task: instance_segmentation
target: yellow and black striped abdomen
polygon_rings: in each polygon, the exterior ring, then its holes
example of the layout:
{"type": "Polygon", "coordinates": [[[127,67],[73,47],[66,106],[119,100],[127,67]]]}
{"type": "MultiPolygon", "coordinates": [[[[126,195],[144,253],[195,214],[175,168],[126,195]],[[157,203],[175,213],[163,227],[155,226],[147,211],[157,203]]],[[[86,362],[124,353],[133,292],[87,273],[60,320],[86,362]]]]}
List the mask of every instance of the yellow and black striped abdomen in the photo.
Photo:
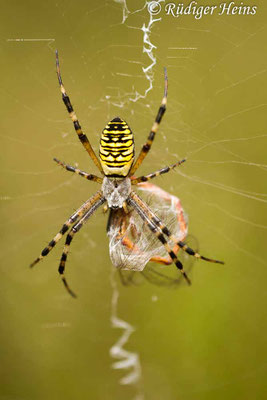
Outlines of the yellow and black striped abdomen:
{"type": "Polygon", "coordinates": [[[134,160],[134,143],[133,134],[127,123],[118,117],[115,118],[107,124],[102,133],[100,141],[100,149],[99,153],[100,157],[100,161],[105,175],[112,177],[126,177],[134,160]]]}

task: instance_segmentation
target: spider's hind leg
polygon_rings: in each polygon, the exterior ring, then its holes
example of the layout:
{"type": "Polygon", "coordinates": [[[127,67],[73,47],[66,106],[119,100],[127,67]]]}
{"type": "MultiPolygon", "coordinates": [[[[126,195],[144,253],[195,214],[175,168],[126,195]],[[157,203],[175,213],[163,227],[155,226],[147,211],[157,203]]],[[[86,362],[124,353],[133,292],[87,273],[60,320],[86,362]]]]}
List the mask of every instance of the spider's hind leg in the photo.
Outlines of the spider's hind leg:
{"type": "Polygon", "coordinates": [[[139,154],[137,159],[133,165],[132,166],[130,171],[129,176],[132,176],[138,168],[139,168],[150,149],[154,140],[156,134],[163,116],[166,110],[167,98],[168,84],[167,71],[165,67],[164,69],[164,95],[160,106],[154,122],[146,142],[143,146],[139,154]]]}
{"type": "Polygon", "coordinates": [[[67,94],[62,80],[59,63],[58,51],[56,49],[56,67],[57,75],[62,95],[62,99],[64,103],[72,121],[76,132],[80,141],[86,150],[96,166],[101,173],[103,174],[103,170],[99,160],[94,151],[90,143],[88,138],[84,133],[79,122],[68,95],[67,94]]]}

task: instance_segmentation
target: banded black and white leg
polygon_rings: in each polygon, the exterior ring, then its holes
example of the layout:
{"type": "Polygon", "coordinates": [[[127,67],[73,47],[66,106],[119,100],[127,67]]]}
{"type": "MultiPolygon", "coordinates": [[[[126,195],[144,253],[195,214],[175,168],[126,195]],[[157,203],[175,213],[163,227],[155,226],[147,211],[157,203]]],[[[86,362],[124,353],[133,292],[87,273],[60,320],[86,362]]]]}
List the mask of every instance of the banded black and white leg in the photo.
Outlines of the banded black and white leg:
{"type": "Polygon", "coordinates": [[[64,87],[61,76],[59,62],[58,52],[56,49],[56,65],[57,75],[62,95],[62,98],[65,105],[72,121],[74,125],[74,127],[79,139],[90,156],[96,166],[101,173],[103,174],[103,170],[99,160],[94,151],[91,145],[87,136],[83,133],[82,129],[72,105],[64,87]]]}
{"type": "Polygon", "coordinates": [[[68,171],[72,172],[83,177],[88,180],[96,182],[102,184],[103,182],[103,178],[101,178],[95,175],[86,173],[86,172],[81,170],[77,168],[67,164],[61,161],[56,158],[52,159],[59,165],[61,166],[68,171]]]}
{"type": "Polygon", "coordinates": [[[177,245],[184,251],[188,254],[195,257],[196,258],[201,259],[205,261],[210,262],[221,264],[224,264],[224,262],[206,257],[201,255],[197,252],[196,252],[185,243],[179,240],[177,240],[167,227],[153,212],[147,205],[136,193],[132,192],[131,192],[130,196],[132,197],[135,202],[143,211],[152,222],[176,245],[177,245]]]}
{"type": "Polygon", "coordinates": [[[81,218],[70,230],[66,238],[65,244],[64,247],[59,266],[58,271],[65,286],[68,292],[74,297],[76,297],[76,295],[70,288],[66,280],[64,273],[68,254],[70,245],[73,239],[75,234],[79,232],[79,231],[86,222],[99,207],[106,201],[104,197],[101,194],[97,196],[93,196],[94,198],[92,201],[90,208],[87,211],[81,218]]]}
{"type": "Polygon", "coordinates": [[[163,245],[176,266],[184,277],[188,284],[192,284],[184,269],[182,263],[178,259],[176,255],[167,242],[162,231],[148,214],[142,204],[144,204],[137,194],[133,192],[131,192],[126,202],[135,209],[139,215],[147,225],[151,231],[158,239],[163,245]]]}
{"type": "Polygon", "coordinates": [[[150,149],[154,139],[159,127],[159,125],[166,110],[167,98],[168,84],[167,71],[165,67],[164,70],[164,95],[153,125],[149,134],[148,138],[146,142],[143,146],[135,162],[131,168],[130,172],[130,176],[134,175],[135,171],[139,168],[144,159],[148,153],[150,149]]]}
{"type": "Polygon", "coordinates": [[[66,220],[61,229],[49,243],[42,251],[38,258],[35,259],[30,265],[31,268],[35,265],[46,256],[47,256],[56,245],[61,239],[73,224],[87,212],[95,201],[100,198],[102,197],[102,193],[103,192],[99,191],[89,199],[77,210],[70,216],[68,220],[66,220]]]}
{"type": "Polygon", "coordinates": [[[145,176],[143,176],[136,178],[131,179],[131,184],[134,185],[138,184],[139,183],[146,182],[150,180],[163,174],[165,174],[172,170],[186,161],[186,159],[184,159],[170,166],[165,167],[159,170],[145,176]]]}
{"type": "Polygon", "coordinates": [[[167,227],[159,218],[154,215],[152,218],[153,218],[153,220],[156,224],[169,239],[176,245],[177,245],[184,251],[188,254],[195,257],[195,258],[204,260],[204,261],[221,264],[225,264],[224,263],[223,261],[213,259],[203,256],[191,248],[185,243],[183,241],[177,240],[167,227]]]}

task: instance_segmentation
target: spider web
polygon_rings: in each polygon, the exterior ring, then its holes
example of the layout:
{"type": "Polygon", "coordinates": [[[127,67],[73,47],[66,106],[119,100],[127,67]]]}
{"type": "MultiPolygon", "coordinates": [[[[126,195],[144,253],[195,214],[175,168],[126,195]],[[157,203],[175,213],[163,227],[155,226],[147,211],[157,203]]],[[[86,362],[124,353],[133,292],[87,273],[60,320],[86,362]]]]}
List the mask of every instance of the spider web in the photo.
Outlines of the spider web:
{"type": "MultiPolygon", "coordinates": [[[[8,66],[2,61],[4,81],[1,85],[4,114],[0,133],[3,147],[2,226],[2,260],[3,288],[9,290],[10,281],[17,289],[37,287],[28,301],[35,299],[40,289],[45,293],[48,287],[58,305],[52,307],[54,321],[40,319],[41,326],[54,332],[70,330],[78,324],[78,315],[90,325],[95,324],[100,312],[103,320],[111,313],[112,326],[123,329],[123,336],[110,343],[104,339],[111,349],[111,356],[122,359],[112,365],[125,372],[120,382],[127,385],[135,384],[134,390],[128,389],[127,398],[144,399],[142,363],[147,357],[138,350],[126,350],[134,341],[132,334],[136,325],[136,341],[141,324],[130,305],[136,294],[121,290],[121,313],[125,317],[118,317],[119,290],[113,274],[111,290],[107,274],[109,270],[108,245],[104,230],[106,218],[99,212],[80,233],[74,244],[67,267],[67,277],[70,285],[76,287],[82,300],[89,286],[90,294],[84,303],[72,307],[70,316],[65,312],[67,297],[57,281],[55,267],[62,250],[62,243],[33,274],[25,274],[25,266],[30,263],[71,213],[96,190],[96,186],[57,168],[51,160],[54,156],[89,172],[97,173],[78,142],[60,99],[54,68],[54,50],[59,50],[63,81],[82,125],[96,150],[100,133],[107,121],[117,115],[126,119],[135,134],[137,150],[141,147],[150,129],[163,94],[163,66],[167,67],[169,79],[169,94],[167,111],[150,153],[139,172],[148,173],[187,157],[186,163],[155,183],[179,197],[189,217],[189,229],[199,240],[202,253],[224,259],[233,269],[225,274],[235,280],[231,293],[251,289],[244,276],[250,276],[251,286],[256,287],[263,278],[266,265],[264,246],[266,242],[266,127],[266,32],[263,7],[255,17],[203,17],[199,22],[188,16],[176,18],[164,14],[165,1],[159,1],[163,12],[153,17],[146,8],[150,2],[118,0],[89,4],[80,0],[75,6],[69,1],[36,5],[29,1],[27,8],[44,16],[38,30],[31,15],[24,17],[34,25],[27,30],[22,17],[18,24],[13,9],[6,9],[9,25],[5,28],[1,51],[9,58],[8,66]],[[101,301],[105,289],[105,302],[92,312],[96,300],[101,301]],[[63,311],[64,319],[59,318],[58,311],[63,311]],[[44,23],[49,20],[49,29],[44,23]]],[[[256,374],[264,365],[259,360],[246,370],[234,371],[233,376],[197,386],[200,393],[242,381],[248,374],[256,374]]],[[[157,289],[146,287],[146,294],[137,292],[147,304],[145,315],[155,310],[154,306],[167,296],[157,289]]],[[[211,276],[217,285],[216,270],[205,265],[198,268],[195,281],[203,282],[211,276]]],[[[153,372],[164,385],[161,367],[146,367],[146,376],[153,372]]],[[[258,305],[265,299],[261,286],[250,293],[258,296],[258,305]]],[[[181,392],[193,397],[185,376],[181,392]]],[[[245,311],[239,314],[235,308],[235,315],[244,325],[245,311]]],[[[177,398],[165,388],[166,392],[159,392],[167,398],[177,398]]],[[[254,336],[260,336],[260,325],[254,324],[254,336]]],[[[24,11],[17,5],[17,15],[23,15],[24,11]]],[[[256,313],[252,317],[256,323],[261,317],[256,313]]],[[[94,329],[109,329],[100,323],[94,329]]],[[[182,289],[179,300],[187,296],[182,289]]],[[[100,366],[96,373],[102,375],[100,366]]],[[[220,280],[225,276],[219,271],[220,280]]],[[[93,353],[93,361],[99,356],[93,353]]]]}

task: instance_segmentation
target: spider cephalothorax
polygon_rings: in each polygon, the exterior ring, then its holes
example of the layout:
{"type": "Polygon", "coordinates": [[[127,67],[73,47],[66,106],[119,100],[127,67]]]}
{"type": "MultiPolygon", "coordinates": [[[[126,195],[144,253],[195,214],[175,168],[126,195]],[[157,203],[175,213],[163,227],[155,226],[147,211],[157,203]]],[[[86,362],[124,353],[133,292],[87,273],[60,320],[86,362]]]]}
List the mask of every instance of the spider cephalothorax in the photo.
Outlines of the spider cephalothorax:
{"type": "Polygon", "coordinates": [[[105,176],[103,180],[102,189],[103,195],[108,204],[108,207],[114,209],[123,208],[123,206],[127,199],[131,191],[131,182],[130,178],[118,179],[114,179],[106,177],[105,176]]]}
{"type": "Polygon", "coordinates": [[[168,172],[185,161],[184,159],[151,174],[134,178],[134,173],[139,167],[149,151],[166,108],[167,100],[167,74],[165,68],[165,79],[164,96],[148,137],[134,163],[134,143],[133,134],[127,123],[118,117],[108,123],[102,133],[100,142],[99,161],[87,137],[83,132],[68,96],[63,85],[59,65],[58,53],[56,51],[56,64],[58,80],[60,85],[63,101],[72,120],[78,137],[99,171],[104,177],[93,175],[54,159],[60,165],[67,170],[75,173],[87,179],[102,184],[101,189],[90,198],[66,220],[61,229],[43,250],[40,255],[31,265],[33,266],[49,253],[63,236],[68,232],[58,270],[65,286],[70,294],[75,297],[75,295],[69,287],[64,275],[65,266],[70,246],[74,236],[83,226],[95,211],[106,202],[112,213],[112,218],[108,221],[119,221],[123,225],[126,221],[128,207],[135,211],[147,227],[153,236],[159,240],[173,262],[182,274],[188,283],[191,283],[181,263],[177,257],[177,252],[173,251],[173,246],[178,247],[190,255],[208,261],[222,264],[223,262],[207,258],[200,255],[172,234],[169,229],[150,208],[132,189],[132,185],[136,185],[141,182],[145,182],[155,177],[168,172]],[[118,213],[118,219],[114,213],[118,213]]]}

